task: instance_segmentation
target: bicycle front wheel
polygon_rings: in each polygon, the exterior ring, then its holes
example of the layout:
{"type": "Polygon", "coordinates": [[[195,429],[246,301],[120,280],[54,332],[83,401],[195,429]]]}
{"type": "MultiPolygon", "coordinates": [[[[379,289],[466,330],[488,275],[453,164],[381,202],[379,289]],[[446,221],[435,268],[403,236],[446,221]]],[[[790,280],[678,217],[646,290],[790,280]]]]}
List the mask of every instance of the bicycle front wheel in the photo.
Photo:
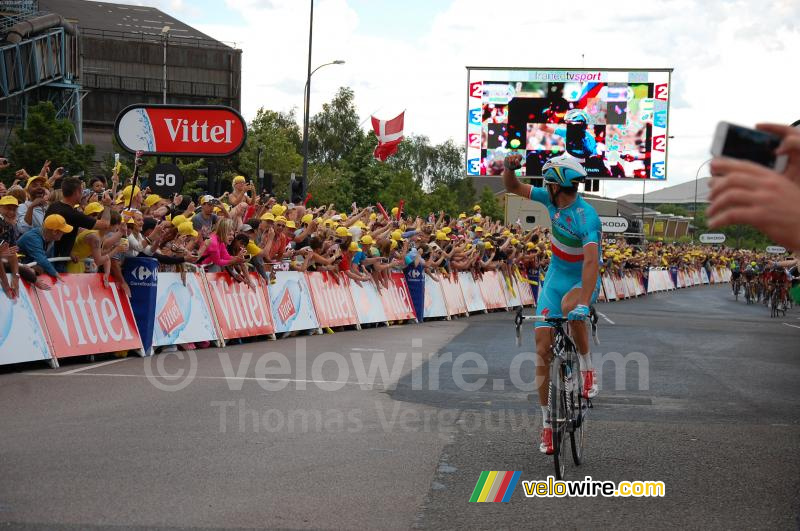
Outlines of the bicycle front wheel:
{"type": "Polygon", "coordinates": [[[560,359],[554,356],[553,362],[551,363],[549,397],[550,418],[552,431],[553,452],[556,479],[560,480],[565,478],[565,465],[567,457],[567,450],[568,445],[566,440],[567,430],[566,399],[564,387],[563,372],[562,364],[560,359]]]}
{"type": "Polygon", "coordinates": [[[577,362],[573,362],[573,388],[571,393],[572,415],[572,424],[573,428],[570,434],[570,438],[573,460],[576,466],[582,465],[583,457],[583,453],[586,422],[585,410],[587,406],[586,402],[582,395],[583,387],[583,378],[577,362]]]}

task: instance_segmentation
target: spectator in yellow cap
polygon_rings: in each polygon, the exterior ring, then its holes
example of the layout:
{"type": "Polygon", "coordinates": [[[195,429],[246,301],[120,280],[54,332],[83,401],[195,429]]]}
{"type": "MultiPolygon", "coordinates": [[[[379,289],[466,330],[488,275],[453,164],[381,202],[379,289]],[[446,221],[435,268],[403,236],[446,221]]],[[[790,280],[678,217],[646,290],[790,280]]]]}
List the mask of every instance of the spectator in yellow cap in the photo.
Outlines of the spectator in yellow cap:
{"type": "Polygon", "coordinates": [[[255,188],[252,181],[248,183],[243,175],[237,175],[232,182],[232,191],[228,196],[228,200],[231,206],[236,206],[241,203],[244,202],[249,205],[255,204],[255,188]]]}
{"type": "Polygon", "coordinates": [[[127,209],[130,205],[130,208],[141,209],[143,201],[140,187],[133,187],[128,184],[121,192],[116,201],[117,204],[121,204],[127,209]],[[134,197],[130,197],[132,193],[134,197]]]}
{"type": "Polygon", "coordinates": [[[52,242],[59,241],[64,235],[73,231],[73,227],[68,224],[63,216],[54,214],[45,217],[42,226],[31,230],[22,235],[17,242],[20,251],[28,260],[32,260],[36,262],[38,271],[42,271],[56,278],[57,281],[62,279],[59,274],[48,259],[48,255],[46,250],[52,242]]]}
{"type": "Polygon", "coordinates": [[[41,176],[36,176],[28,178],[25,190],[28,199],[20,204],[16,214],[17,218],[17,229],[21,235],[33,228],[41,226],[44,219],[47,207],[49,193],[47,187],[47,179],[41,176]]]}
{"type": "MultiPolygon", "coordinates": [[[[219,200],[213,196],[208,194],[200,197],[200,212],[193,216],[192,221],[194,228],[206,238],[210,235],[213,227],[217,225],[219,217],[214,213],[215,209],[219,204],[219,200]]],[[[225,214],[220,213],[224,217],[227,213],[227,211],[225,214]]]]}

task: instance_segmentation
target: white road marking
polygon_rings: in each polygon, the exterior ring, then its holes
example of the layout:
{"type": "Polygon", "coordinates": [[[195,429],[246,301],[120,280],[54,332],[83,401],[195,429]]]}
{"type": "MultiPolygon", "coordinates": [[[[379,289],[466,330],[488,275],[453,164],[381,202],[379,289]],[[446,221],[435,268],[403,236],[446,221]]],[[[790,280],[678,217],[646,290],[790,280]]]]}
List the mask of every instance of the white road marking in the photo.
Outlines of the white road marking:
{"type": "Polygon", "coordinates": [[[98,363],[87,366],[58,373],[55,374],[59,375],[63,375],[74,374],[89,370],[103,366],[109,365],[117,363],[128,360],[130,358],[122,358],[98,363]]]}
{"type": "Polygon", "coordinates": [[[800,326],[787,323],[784,322],[783,324],[787,326],[796,328],[800,329],[800,326]]]}
{"type": "Polygon", "coordinates": [[[606,321],[611,324],[614,325],[615,323],[602,313],[598,311],[595,312],[600,316],[606,321]]]}
{"type": "MultiPolygon", "coordinates": [[[[254,381],[277,382],[325,384],[359,385],[376,386],[382,386],[385,384],[372,382],[346,381],[333,381],[302,379],[278,378],[267,378],[227,376],[194,376],[192,380],[233,380],[254,381]]],[[[59,372],[26,372],[21,374],[35,376],[91,376],[114,377],[139,378],[149,379],[153,378],[167,380],[177,380],[185,378],[183,375],[179,376],[159,376],[157,375],[149,376],[142,374],[89,373],[84,373],[64,372],[60,373],[59,372]]]]}
{"type": "Polygon", "coordinates": [[[383,349],[363,348],[352,348],[349,350],[354,351],[373,352],[385,352],[385,350],[383,349]]]}

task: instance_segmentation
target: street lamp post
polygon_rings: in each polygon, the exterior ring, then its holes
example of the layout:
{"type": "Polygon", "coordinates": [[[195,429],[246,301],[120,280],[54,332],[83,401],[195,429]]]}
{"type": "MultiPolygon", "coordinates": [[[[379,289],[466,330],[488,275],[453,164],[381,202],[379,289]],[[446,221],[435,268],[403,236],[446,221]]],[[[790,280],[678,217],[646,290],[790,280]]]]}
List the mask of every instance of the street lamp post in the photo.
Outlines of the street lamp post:
{"type": "Polygon", "coordinates": [[[713,159],[707,159],[699,166],[696,172],[695,180],[694,203],[693,222],[695,230],[692,238],[694,241],[694,236],[697,230],[697,205],[698,183],[699,173],[701,169],[713,159]]]}
{"type": "Polygon", "coordinates": [[[167,103],[167,48],[170,26],[166,25],[161,29],[161,34],[163,46],[163,69],[162,92],[163,97],[162,99],[162,103],[165,104],[167,103]]]}
{"type": "Polygon", "coordinates": [[[256,175],[258,180],[259,186],[259,192],[263,192],[264,188],[264,177],[263,173],[261,169],[261,156],[264,149],[264,145],[259,145],[257,149],[257,171],[256,175]]]}
{"type": "Polygon", "coordinates": [[[322,67],[330,65],[340,65],[346,62],[343,60],[336,60],[331,62],[320,65],[309,73],[305,84],[304,93],[305,97],[304,102],[304,122],[303,145],[303,165],[302,182],[304,187],[303,192],[305,195],[307,183],[308,153],[308,142],[310,115],[310,86],[311,76],[322,67]]]}

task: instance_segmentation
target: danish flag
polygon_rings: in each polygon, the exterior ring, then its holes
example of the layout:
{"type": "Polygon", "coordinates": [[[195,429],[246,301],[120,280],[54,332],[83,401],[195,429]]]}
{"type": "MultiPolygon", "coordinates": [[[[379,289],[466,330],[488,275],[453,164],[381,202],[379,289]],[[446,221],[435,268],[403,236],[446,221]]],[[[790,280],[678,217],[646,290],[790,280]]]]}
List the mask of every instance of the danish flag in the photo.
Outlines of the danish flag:
{"type": "Polygon", "coordinates": [[[377,160],[384,161],[396,152],[400,143],[403,139],[404,117],[404,110],[400,115],[389,120],[381,120],[373,116],[371,118],[373,129],[378,140],[378,144],[374,151],[374,156],[377,160]]]}

